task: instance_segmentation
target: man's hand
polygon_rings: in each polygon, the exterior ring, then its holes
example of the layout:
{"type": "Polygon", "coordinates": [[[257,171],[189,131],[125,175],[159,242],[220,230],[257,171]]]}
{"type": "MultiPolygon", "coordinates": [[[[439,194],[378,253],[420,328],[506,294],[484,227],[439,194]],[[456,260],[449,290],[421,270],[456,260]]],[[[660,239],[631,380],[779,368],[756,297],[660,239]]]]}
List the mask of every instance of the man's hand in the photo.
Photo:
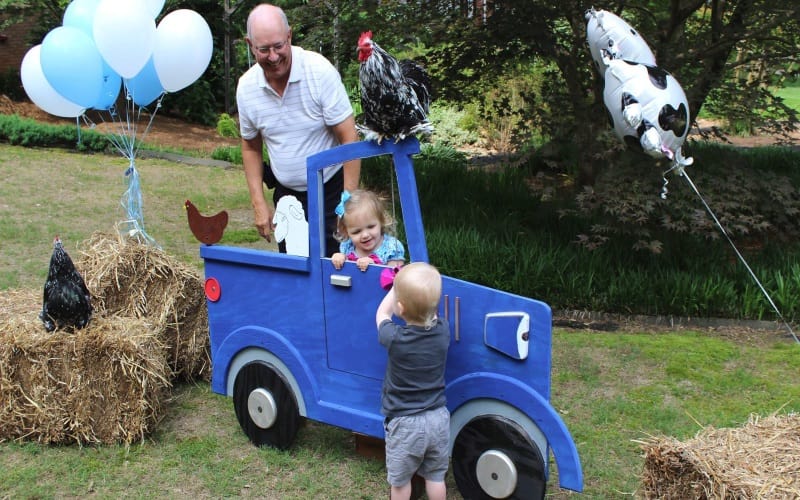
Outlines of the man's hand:
{"type": "Polygon", "coordinates": [[[264,238],[267,242],[271,242],[271,234],[274,229],[273,219],[274,215],[274,211],[271,207],[267,206],[260,209],[256,208],[254,211],[255,213],[255,225],[260,236],[264,238]]]}

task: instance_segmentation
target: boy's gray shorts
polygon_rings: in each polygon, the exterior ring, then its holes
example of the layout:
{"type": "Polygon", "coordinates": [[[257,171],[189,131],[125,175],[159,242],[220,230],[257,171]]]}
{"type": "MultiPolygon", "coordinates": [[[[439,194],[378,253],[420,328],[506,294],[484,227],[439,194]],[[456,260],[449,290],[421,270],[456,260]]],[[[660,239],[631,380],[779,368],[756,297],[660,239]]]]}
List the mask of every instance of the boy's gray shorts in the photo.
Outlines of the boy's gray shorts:
{"type": "Polygon", "coordinates": [[[393,418],[384,424],[386,452],[387,479],[391,486],[399,487],[409,483],[415,472],[427,480],[443,483],[448,468],[449,460],[449,441],[450,415],[446,407],[442,407],[416,414],[393,418]]]}

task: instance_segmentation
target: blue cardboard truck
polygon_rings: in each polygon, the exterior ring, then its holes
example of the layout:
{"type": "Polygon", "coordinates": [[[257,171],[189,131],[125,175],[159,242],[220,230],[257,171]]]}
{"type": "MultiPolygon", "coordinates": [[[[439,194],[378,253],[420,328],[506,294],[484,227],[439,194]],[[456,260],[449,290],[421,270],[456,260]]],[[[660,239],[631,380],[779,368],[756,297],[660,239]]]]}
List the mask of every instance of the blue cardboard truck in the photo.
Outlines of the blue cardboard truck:
{"type": "MultiPolygon", "coordinates": [[[[200,255],[204,259],[212,367],[212,391],[231,397],[239,425],[254,444],[286,449],[292,444],[302,419],[310,419],[383,440],[383,417],[380,413],[380,393],[388,354],[376,339],[375,311],[385,293],[379,282],[384,266],[372,265],[363,273],[350,261],[337,271],[325,255],[322,168],[350,159],[392,155],[409,260],[429,262],[412,158],[420,149],[415,137],[399,142],[359,142],[337,147],[308,158],[308,203],[309,249],[307,257],[262,250],[220,245],[200,245],[200,255]]],[[[553,452],[560,487],[581,492],[584,483],[577,448],[564,422],[550,403],[552,316],[548,304],[443,275],[443,291],[439,313],[449,320],[451,336],[446,375],[447,406],[451,414],[451,465],[457,488],[465,498],[543,498],[553,452]]]]}

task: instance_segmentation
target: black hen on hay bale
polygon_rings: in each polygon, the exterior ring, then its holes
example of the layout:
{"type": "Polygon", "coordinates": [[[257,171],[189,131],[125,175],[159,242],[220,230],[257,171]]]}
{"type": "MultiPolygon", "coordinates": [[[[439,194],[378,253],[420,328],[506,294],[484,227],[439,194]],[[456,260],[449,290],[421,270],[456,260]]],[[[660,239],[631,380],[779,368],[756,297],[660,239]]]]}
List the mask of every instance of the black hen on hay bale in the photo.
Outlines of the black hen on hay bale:
{"type": "Polygon", "coordinates": [[[684,442],[668,437],[655,438],[641,442],[645,455],[643,482],[644,497],[650,499],[793,499],[800,498],[800,414],[762,417],[752,416],[742,428],[705,428],[693,438],[684,442]]]}
{"type": "Polygon", "coordinates": [[[93,298],[94,307],[98,314],[147,318],[168,348],[168,362],[175,378],[210,380],[210,361],[207,310],[202,279],[197,271],[171,257],[161,250],[133,239],[124,239],[115,234],[95,233],[78,247],[82,254],[77,265],[81,269],[93,298]]]}
{"type": "MultiPolygon", "coordinates": [[[[0,318],[0,440],[37,441],[44,444],[99,444],[130,443],[141,440],[154,429],[163,416],[163,402],[169,394],[171,371],[166,361],[164,345],[152,326],[143,319],[113,316],[97,317],[86,328],[71,334],[62,331],[46,332],[36,315],[26,313],[0,318]]],[[[30,303],[23,292],[11,297],[30,303]]],[[[26,306],[17,306],[16,311],[23,311],[26,306]]]]}

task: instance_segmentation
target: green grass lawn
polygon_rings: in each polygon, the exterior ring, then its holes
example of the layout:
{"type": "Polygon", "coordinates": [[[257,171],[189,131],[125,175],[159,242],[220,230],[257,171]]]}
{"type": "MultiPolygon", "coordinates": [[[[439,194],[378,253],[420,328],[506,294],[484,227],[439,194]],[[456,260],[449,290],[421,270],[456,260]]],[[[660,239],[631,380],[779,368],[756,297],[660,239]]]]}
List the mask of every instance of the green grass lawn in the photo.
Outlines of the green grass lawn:
{"type": "MultiPolygon", "coordinates": [[[[736,342],[703,332],[642,333],[605,333],[557,330],[554,335],[553,404],[571,431],[581,457],[585,486],[584,497],[595,499],[641,497],[643,454],[639,441],[656,436],[671,436],[685,441],[706,426],[735,427],[743,425],[751,414],[800,411],[800,387],[795,380],[800,367],[797,345],[778,337],[766,338],[756,344],[736,342]]],[[[358,455],[351,432],[310,422],[303,427],[293,448],[286,452],[254,448],[238,426],[230,399],[211,393],[207,383],[178,385],[156,432],[133,446],[44,446],[33,443],[0,443],[0,498],[120,497],[217,498],[244,497],[273,498],[375,499],[386,498],[385,471],[381,461],[358,455]]],[[[574,495],[557,487],[557,471],[552,470],[548,498],[566,498],[574,495]]],[[[448,498],[460,498],[450,473],[448,498]]]]}

